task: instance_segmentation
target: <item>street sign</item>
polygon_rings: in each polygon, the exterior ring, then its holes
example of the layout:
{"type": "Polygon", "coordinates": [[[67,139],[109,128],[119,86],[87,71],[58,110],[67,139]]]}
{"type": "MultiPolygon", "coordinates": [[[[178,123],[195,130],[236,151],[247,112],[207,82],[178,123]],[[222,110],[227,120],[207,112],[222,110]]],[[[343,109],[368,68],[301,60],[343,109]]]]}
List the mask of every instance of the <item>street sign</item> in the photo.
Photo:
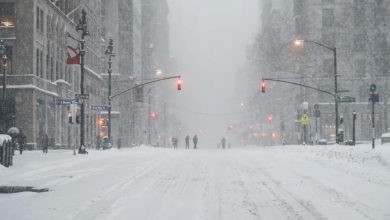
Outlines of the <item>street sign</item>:
{"type": "Polygon", "coordinates": [[[56,100],[56,104],[59,105],[68,105],[75,104],[79,104],[79,99],[69,99],[61,98],[57,98],[56,100]]]}
{"type": "Polygon", "coordinates": [[[314,112],[314,116],[318,118],[322,116],[321,115],[320,110],[315,110],[314,112]]]}
{"type": "Polygon", "coordinates": [[[105,105],[95,105],[97,106],[92,106],[90,107],[92,111],[107,111],[109,110],[109,106],[105,105]]]}
{"type": "Polygon", "coordinates": [[[356,98],[354,97],[348,96],[344,96],[346,97],[340,97],[339,100],[340,103],[349,103],[356,102],[356,98]]]}
{"type": "Polygon", "coordinates": [[[301,120],[301,124],[304,125],[308,125],[309,123],[309,118],[307,114],[303,114],[305,115],[302,115],[301,120]]]}
{"type": "Polygon", "coordinates": [[[77,99],[89,99],[89,94],[76,94],[75,97],[77,99]]]}
{"type": "Polygon", "coordinates": [[[376,103],[374,102],[379,102],[379,94],[377,93],[371,93],[369,99],[369,101],[373,102],[376,103]]]}

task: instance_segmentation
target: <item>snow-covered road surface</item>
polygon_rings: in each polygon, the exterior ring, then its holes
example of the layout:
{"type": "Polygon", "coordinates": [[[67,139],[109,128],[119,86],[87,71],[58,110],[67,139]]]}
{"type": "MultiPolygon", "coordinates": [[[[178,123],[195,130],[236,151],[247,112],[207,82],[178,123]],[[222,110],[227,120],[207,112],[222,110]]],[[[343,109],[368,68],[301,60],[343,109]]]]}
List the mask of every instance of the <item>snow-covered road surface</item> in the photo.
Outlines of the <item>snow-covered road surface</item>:
{"type": "Polygon", "coordinates": [[[12,194],[0,194],[0,219],[37,219],[41,220],[66,219],[93,219],[176,220],[261,219],[384,219],[390,219],[390,145],[384,145],[373,151],[368,145],[355,148],[343,146],[293,146],[220,150],[188,150],[158,149],[145,147],[130,149],[103,151],[90,151],[89,155],[81,155],[73,156],[71,151],[50,151],[46,156],[39,152],[26,152],[15,157],[15,164],[11,169],[0,168],[0,186],[9,185],[31,186],[51,189],[46,193],[36,193],[28,192],[12,194]]]}

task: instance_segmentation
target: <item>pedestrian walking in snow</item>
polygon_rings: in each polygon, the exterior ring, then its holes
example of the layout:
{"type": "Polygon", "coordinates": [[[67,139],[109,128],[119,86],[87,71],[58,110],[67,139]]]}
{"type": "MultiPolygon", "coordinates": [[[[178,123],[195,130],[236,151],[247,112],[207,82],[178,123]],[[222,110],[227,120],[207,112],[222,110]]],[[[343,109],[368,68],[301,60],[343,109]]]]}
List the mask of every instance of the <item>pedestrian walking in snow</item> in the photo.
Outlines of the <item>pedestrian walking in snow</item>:
{"type": "Polygon", "coordinates": [[[223,137],[221,141],[222,149],[225,149],[226,141],[227,140],[223,137]]]}
{"type": "Polygon", "coordinates": [[[48,136],[45,132],[42,136],[42,140],[41,141],[43,149],[43,153],[48,153],[48,150],[49,140],[48,136]]]}
{"type": "Polygon", "coordinates": [[[24,133],[23,133],[21,129],[20,132],[18,136],[19,150],[20,154],[22,154],[26,143],[26,137],[24,133]]]}
{"type": "Polygon", "coordinates": [[[172,142],[174,149],[177,149],[178,147],[178,139],[176,138],[172,138],[172,142]]]}
{"type": "Polygon", "coordinates": [[[185,137],[186,149],[189,149],[189,146],[190,136],[188,135],[185,137]]]}
{"type": "Polygon", "coordinates": [[[122,145],[121,140],[121,138],[118,138],[117,143],[118,149],[122,148],[121,147],[121,143],[122,145]]]}
{"type": "Polygon", "coordinates": [[[194,149],[197,149],[198,138],[196,134],[193,138],[194,149]]]}

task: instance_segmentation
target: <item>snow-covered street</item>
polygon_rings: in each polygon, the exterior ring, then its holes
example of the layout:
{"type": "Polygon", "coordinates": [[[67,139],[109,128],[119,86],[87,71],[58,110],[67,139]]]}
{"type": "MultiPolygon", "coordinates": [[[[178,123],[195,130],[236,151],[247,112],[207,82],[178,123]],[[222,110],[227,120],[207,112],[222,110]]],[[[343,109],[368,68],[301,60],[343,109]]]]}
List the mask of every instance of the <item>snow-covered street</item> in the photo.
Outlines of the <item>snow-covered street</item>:
{"type": "Polygon", "coordinates": [[[8,169],[0,167],[0,186],[33,186],[39,188],[49,188],[50,192],[42,193],[27,192],[11,194],[0,194],[0,211],[2,220],[12,219],[133,219],[137,220],[152,219],[187,219],[212,220],[225,219],[390,219],[390,145],[384,145],[372,151],[367,144],[356,148],[344,146],[302,146],[258,147],[224,150],[213,149],[187,150],[162,149],[143,147],[129,149],[104,151],[90,151],[89,155],[81,155],[73,156],[71,151],[50,151],[46,156],[38,151],[15,156],[15,165],[8,169]]]}

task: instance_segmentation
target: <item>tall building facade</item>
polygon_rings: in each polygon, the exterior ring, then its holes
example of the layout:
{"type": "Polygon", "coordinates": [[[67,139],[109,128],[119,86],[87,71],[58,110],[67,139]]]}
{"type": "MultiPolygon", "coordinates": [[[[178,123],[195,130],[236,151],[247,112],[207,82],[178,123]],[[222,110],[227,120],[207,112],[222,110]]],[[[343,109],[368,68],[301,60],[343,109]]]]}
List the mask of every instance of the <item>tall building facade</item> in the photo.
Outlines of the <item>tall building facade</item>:
{"type": "MultiPolygon", "coordinates": [[[[135,85],[142,77],[142,38],[141,27],[142,17],[141,4],[140,0],[120,0],[116,1],[104,1],[105,15],[105,40],[114,39],[114,51],[117,55],[114,59],[113,70],[112,93],[113,94],[123,91],[135,85]]],[[[118,123],[113,126],[117,130],[113,138],[114,142],[119,139],[124,143],[135,144],[136,134],[139,122],[135,116],[137,110],[134,100],[135,92],[133,91],[117,97],[113,101],[113,110],[118,113],[118,123]]],[[[107,80],[107,69],[105,75],[107,80]]]]}
{"type": "Polygon", "coordinates": [[[97,116],[88,110],[91,105],[103,103],[106,95],[101,89],[104,83],[101,73],[103,69],[102,62],[102,52],[100,47],[103,25],[101,17],[102,7],[101,1],[82,1],[48,0],[22,1],[9,0],[0,2],[1,16],[0,38],[4,40],[7,47],[8,57],[6,71],[7,75],[6,84],[6,94],[7,98],[6,111],[2,120],[2,127],[3,131],[12,126],[20,128],[26,134],[28,147],[33,148],[40,147],[41,136],[45,133],[49,135],[49,142],[52,147],[72,148],[79,145],[79,126],[68,123],[69,106],[63,105],[57,105],[57,100],[61,98],[73,99],[80,90],[80,65],[66,65],[66,33],[75,30],[80,15],[80,11],[83,7],[87,12],[88,27],[91,35],[86,39],[85,82],[85,90],[89,95],[89,99],[85,101],[87,111],[85,117],[86,126],[85,131],[86,143],[91,145],[98,131],[97,116]]]}
{"type": "MultiPolygon", "coordinates": [[[[168,20],[169,8],[166,0],[144,0],[142,3],[142,59],[142,79],[152,79],[158,77],[164,77],[169,75],[173,75],[172,61],[170,56],[169,45],[169,25],[168,20]],[[161,71],[163,75],[156,75],[157,70],[161,71]]],[[[144,105],[139,103],[139,109],[143,109],[140,113],[144,121],[143,130],[145,143],[156,145],[160,145],[167,142],[168,130],[167,132],[168,115],[167,104],[163,101],[169,97],[167,86],[164,82],[160,84],[154,84],[145,88],[144,93],[144,105]],[[156,112],[156,117],[151,117],[152,112],[156,112]]]]}
{"type": "MultiPolygon", "coordinates": [[[[263,1],[262,28],[259,35],[258,48],[259,66],[264,76],[283,77],[289,77],[297,82],[309,85],[332,92],[334,91],[334,79],[333,56],[332,51],[308,42],[304,43],[303,48],[292,47],[292,40],[299,39],[319,42],[328,46],[337,48],[338,79],[339,95],[356,97],[356,103],[340,103],[340,121],[345,122],[340,125],[340,131],[344,133],[346,139],[352,139],[352,113],[354,109],[358,113],[357,128],[357,139],[367,140],[371,138],[371,119],[368,99],[370,84],[375,83],[381,96],[375,117],[377,137],[389,128],[388,117],[389,71],[389,38],[390,7],[389,2],[377,0],[303,0],[286,1],[269,0],[263,1]]],[[[279,83],[277,92],[294,96],[289,100],[294,100],[294,108],[282,114],[284,116],[289,115],[298,121],[303,113],[301,104],[306,101],[312,106],[307,110],[312,118],[309,135],[313,138],[315,130],[319,130],[320,136],[329,140],[335,140],[334,116],[334,97],[302,88],[294,88],[279,83]],[[315,118],[313,112],[313,104],[319,104],[321,115],[315,129],[315,118]],[[282,92],[284,88],[288,88],[288,93],[282,92]]],[[[297,136],[302,133],[301,126],[296,122],[295,129],[297,136]]],[[[295,124],[291,120],[289,124],[295,124]]],[[[274,94],[275,89],[271,90],[274,94]]]]}

